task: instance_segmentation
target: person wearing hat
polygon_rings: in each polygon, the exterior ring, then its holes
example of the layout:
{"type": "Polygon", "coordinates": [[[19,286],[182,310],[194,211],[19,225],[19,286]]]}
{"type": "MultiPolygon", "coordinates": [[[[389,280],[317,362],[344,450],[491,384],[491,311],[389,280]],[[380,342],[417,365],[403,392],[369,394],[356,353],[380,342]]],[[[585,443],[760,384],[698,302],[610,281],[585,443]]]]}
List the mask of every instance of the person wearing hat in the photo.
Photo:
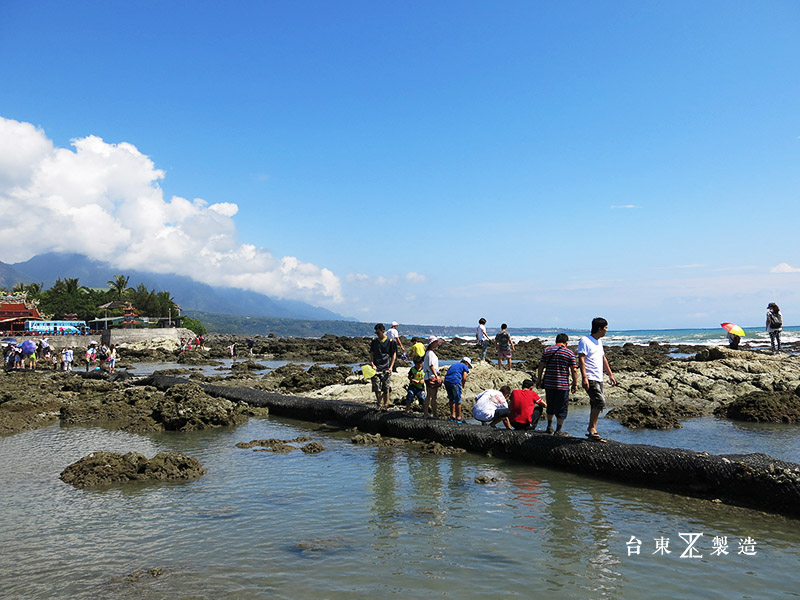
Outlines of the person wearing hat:
{"type": "Polygon", "coordinates": [[[777,352],[781,352],[781,341],[780,336],[782,329],[782,325],[783,321],[781,312],[777,304],[773,302],[770,302],[767,307],[766,330],[770,338],[771,348],[772,352],[776,353],[776,342],[777,344],[777,352]]]}
{"type": "Polygon", "coordinates": [[[434,336],[429,336],[424,356],[423,365],[425,376],[426,397],[423,406],[423,414],[424,418],[437,418],[437,402],[438,390],[441,385],[442,381],[439,375],[439,364],[438,357],[434,351],[443,340],[434,336]]]}
{"type": "Polygon", "coordinates": [[[460,362],[449,367],[444,380],[445,387],[447,394],[450,407],[451,416],[450,420],[458,423],[462,423],[462,410],[461,403],[462,389],[472,365],[471,359],[467,357],[463,357],[460,362]]]}
{"type": "MultiPolygon", "coordinates": [[[[401,352],[400,359],[407,360],[406,352],[402,343],[400,339],[399,329],[399,325],[397,321],[393,321],[390,328],[386,333],[387,337],[391,340],[395,342],[399,347],[401,352]]],[[[398,370],[395,364],[394,371],[398,370]]]]}

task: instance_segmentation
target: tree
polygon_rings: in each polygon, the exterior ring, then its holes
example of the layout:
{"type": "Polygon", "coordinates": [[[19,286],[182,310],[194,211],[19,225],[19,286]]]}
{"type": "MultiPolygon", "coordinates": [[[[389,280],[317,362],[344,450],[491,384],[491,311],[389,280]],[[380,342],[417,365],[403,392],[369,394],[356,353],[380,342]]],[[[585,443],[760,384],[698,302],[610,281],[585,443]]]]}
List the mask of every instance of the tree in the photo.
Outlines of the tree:
{"type": "Polygon", "coordinates": [[[92,318],[95,306],[86,287],[79,285],[79,278],[70,278],[64,279],[58,278],[52,288],[41,294],[40,311],[46,314],[51,314],[57,317],[67,314],[77,314],[80,320],[88,320],[92,318]]]}
{"type": "Polygon", "coordinates": [[[205,335],[206,329],[202,322],[198,320],[187,317],[185,317],[183,321],[183,327],[184,327],[192,331],[197,335],[205,335]]]}
{"type": "Polygon", "coordinates": [[[121,301],[128,291],[128,287],[129,277],[121,274],[115,275],[112,280],[107,281],[107,284],[111,289],[115,299],[121,301]]]}

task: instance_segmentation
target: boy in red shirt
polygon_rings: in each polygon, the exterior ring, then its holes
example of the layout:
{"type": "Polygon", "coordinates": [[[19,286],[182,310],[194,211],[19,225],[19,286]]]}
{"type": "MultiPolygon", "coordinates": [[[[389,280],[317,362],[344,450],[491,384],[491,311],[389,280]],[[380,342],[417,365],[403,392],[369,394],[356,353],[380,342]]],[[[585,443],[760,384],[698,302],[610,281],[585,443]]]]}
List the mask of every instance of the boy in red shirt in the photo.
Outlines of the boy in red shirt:
{"type": "Polygon", "coordinates": [[[543,410],[547,405],[532,388],[534,384],[531,379],[525,379],[522,384],[522,389],[513,390],[509,402],[510,413],[508,417],[513,428],[519,430],[535,429],[542,414],[543,410]]]}

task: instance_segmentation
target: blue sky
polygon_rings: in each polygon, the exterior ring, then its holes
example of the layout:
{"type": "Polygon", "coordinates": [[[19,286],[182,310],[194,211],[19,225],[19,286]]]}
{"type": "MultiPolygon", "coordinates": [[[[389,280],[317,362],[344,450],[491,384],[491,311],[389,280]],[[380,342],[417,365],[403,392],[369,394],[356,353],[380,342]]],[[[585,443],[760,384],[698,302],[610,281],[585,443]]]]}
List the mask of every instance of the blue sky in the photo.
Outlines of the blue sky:
{"type": "Polygon", "coordinates": [[[72,249],[131,268],[151,268],[306,301],[367,321],[470,325],[485,315],[490,325],[586,327],[593,316],[608,317],[613,329],[714,327],[724,320],[759,326],[768,301],[779,303],[789,324],[800,311],[800,245],[793,230],[800,217],[800,117],[799,40],[800,4],[793,2],[232,2],[10,2],[0,7],[0,261],[17,262],[42,251],[72,249]],[[19,217],[19,204],[36,210],[19,217]],[[20,235],[36,241],[21,247],[20,235]]]}

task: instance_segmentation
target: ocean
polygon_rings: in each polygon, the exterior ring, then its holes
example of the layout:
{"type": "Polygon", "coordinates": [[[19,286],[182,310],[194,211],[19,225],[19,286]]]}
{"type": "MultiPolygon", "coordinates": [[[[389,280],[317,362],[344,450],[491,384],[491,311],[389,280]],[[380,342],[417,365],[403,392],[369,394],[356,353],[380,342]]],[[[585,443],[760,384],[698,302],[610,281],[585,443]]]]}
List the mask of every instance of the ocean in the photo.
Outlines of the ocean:
{"type": "MultiPolygon", "coordinates": [[[[727,345],[726,336],[727,332],[721,328],[645,330],[626,330],[618,331],[610,329],[603,341],[604,345],[623,345],[628,342],[637,345],[646,345],[653,341],[666,345],[695,345],[714,346],[727,345]]],[[[744,327],[746,335],[742,340],[742,345],[754,348],[768,348],[770,344],[769,337],[764,328],[744,327]]],[[[553,343],[558,331],[543,333],[526,333],[516,334],[513,329],[509,329],[515,342],[539,339],[544,343],[553,343]]],[[[784,327],[781,338],[782,343],[788,343],[800,341],[800,326],[784,327]]],[[[567,331],[572,343],[577,343],[577,339],[584,335],[588,335],[590,331],[580,332],[567,331]]],[[[464,339],[474,339],[474,337],[458,336],[464,339]]]]}

